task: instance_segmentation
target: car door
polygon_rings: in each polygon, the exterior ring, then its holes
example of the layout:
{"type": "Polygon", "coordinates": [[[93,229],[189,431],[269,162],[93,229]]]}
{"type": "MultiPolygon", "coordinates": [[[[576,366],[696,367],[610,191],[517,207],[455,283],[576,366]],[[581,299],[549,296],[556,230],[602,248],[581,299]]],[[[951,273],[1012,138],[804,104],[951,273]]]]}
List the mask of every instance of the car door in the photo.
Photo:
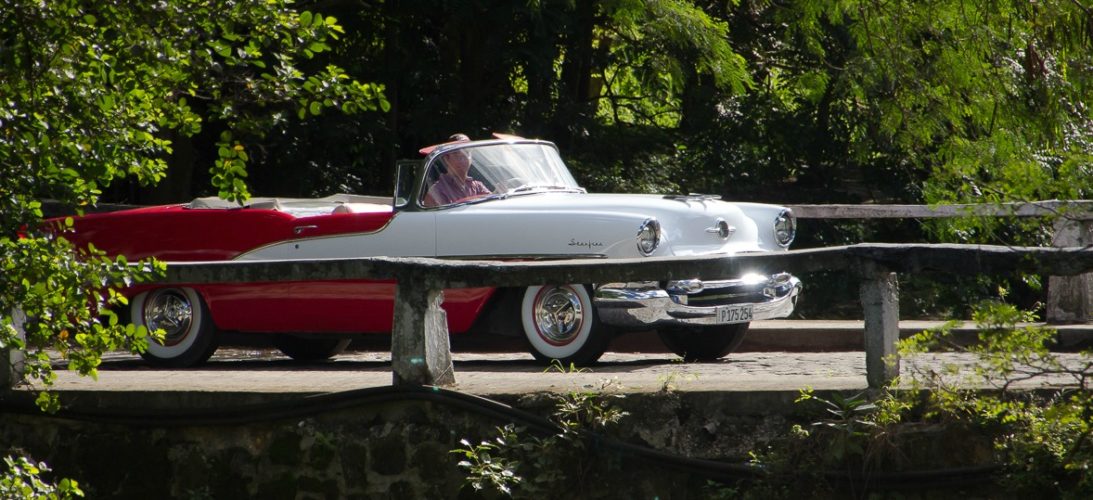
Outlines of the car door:
{"type": "MultiPolygon", "coordinates": [[[[395,285],[394,280],[307,280],[229,285],[214,285],[209,288],[217,324],[223,329],[250,332],[293,333],[375,333],[391,331],[395,285]]],[[[251,254],[251,258],[299,260],[332,259],[385,256],[435,257],[435,215],[429,212],[337,214],[300,218],[293,222],[293,233],[290,239],[251,254]]]]}

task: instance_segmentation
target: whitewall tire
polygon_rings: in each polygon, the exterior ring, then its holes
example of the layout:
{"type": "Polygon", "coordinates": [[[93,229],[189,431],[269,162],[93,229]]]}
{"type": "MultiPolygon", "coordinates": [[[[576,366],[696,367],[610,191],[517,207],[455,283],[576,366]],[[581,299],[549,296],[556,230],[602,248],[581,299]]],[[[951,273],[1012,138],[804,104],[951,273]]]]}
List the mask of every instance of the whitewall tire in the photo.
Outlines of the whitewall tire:
{"type": "Polygon", "coordinates": [[[131,321],[135,325],[147,327],[150,332],[162,328],[166,335],[161,343],[150,339],[148,350],[141,356],[153,364],[171,367],[188,367],[202,363],[208,359],[216,349],[215,329],[201,296],[191,288],[161,288],[142,293],[133,298],[130,303],[131,321]]]}
{"type": "Polygon", "coordinates": [[[522,327],[532,353],[539,361],[546,362],[557,360],[565,364],[571,363],[581,365],[594,362],[605,352],[611,337],[610,332],[599,322],[587,287],[582,284],[534,286],[525,290],[521,308],[522,327]]]}

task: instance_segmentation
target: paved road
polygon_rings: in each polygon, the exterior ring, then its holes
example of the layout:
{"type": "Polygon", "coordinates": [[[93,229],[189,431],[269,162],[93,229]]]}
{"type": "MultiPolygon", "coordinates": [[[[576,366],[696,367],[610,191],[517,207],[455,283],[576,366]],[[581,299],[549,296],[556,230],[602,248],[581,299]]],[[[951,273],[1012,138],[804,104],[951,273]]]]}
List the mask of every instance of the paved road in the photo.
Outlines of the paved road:
{"type": "MultiPolygon", "coordinates": [[[[865,384],[864,353],[845,352],[841,353],[741,353],[715,363],[682,364],[672,355],[652,353],[608,353],[594,366],[567,373],[537,365],[530,355],[517,353],[453,354],[457,384],[453,389],[479,395],[515,394],[542,391],[563,391],[600,386],[605,380],[616,380],[626,392],[653,392],[669,387],[678,390],[731,391],[783,390],[810,385],[819,389],[863,388],[865,384]]],[[[318,393],[390,385],[392,380],[389,353],[357,352],[338,356],[333,361],[319,364],[298,364],[269,350],[221,350],[206,366],[183,370],[154,369],[132,356],[113,356],[104,364],[96,381],[66,372],[60,373],[56,386],[60,390],[100,391],[166,391],[288,393],[318,393]]]]}
{"type": "MultiPolygon", "coordinates": [[[[820,344],[825,335],[861,339],[860,322],[827,324],[827,329],[790,322],[769,322],[749,334],[750,343],[745,349],[715,363],[683,364],[650,339],[639,336],[618,344],[595,366],[567,374],[537,365],[531,356],[512,348],[511,344],[500,346],[502,352],[464,352],[468,346],[454,343],[455,390],[485,396],[508,396],[547,391],[559,392],[595,388],[611,382],[625,392],[647,393],[665,390],[704,392],[795,392],[807,386],[819,390],[860,390],[866,387],[864,352],[852,350],[833,352],[793,352],[769,348],[771,343],[788,345],[794,335],[820,344]]],[[[98,381],[59,370],[56,389],[74,394],[113,394],[115,400],[123,400],[125,394],[158,393],[174,398],[209,394],[298,397],[303,395],[391,385],[392,377],[388,352],[355,350],[322,364],[299,364],[273,350],[257,348],[222,348],[205,366],[185,370],[155,369],[129,354],[110,354],[101,368],[98,381]]],[[[947,353],[904,359],[901,366],[904,377],[925,369],[938,369],[945,364],[963,365],[966,374],[974,361],[966,355],[947,353]]],[[[1068,335],[1090,339],[1089,327],[1068,331],[1068,335]]],[[[1033,380],[1029,385],[1069,383],[1069,379],[1033,380]]],[[[1081,363],[1079,354],[1059,354],[1070,363],[1081,363]]],[[[918,331],[930,325],[908,323],[904,331],[918,331]]]]}
{"type": "MultiPolygon", "coordinates": [[[[610,380],[627,392],[655,392],[668,388],[679,391],[795,391],[806,386],[821,390],[856,390],[866,388],[864,354],[860,352],[810,353],[774,352],[735,353],[715,363],[680,363],[674,356],[652,353],[609,353],[595,366],[567,373],[537,365],[530,355],[512,353],[454,354],[455,390],[480,395],[516,394],[543,391],[562,391],[597,387],[610,380]]],[[[388,353],[358,352],[339,356],[329,362],[318,364],[300,364],[287,359],[273,351],[253,349],[228,349],[220,352],[206,366],[183,370],[151,368],[133,356],[112,356],[102,367],[97,381],[67,372],[60,372],[56,387],[61,390],[88,391],[242,392],[310,394],[390,385],[392,379],[388,353]]],[[[965,354],[943,353],[903,359],[901,366],[903,375],[953,364],[969,369],[974,360],[965,354]]],[[[1070,363],[1079,364],[1080,355],[1059,354],[1070,363]]],[[[1056,377],[1043,383],[1066,383],[1066,379],[1056,377]]]]}

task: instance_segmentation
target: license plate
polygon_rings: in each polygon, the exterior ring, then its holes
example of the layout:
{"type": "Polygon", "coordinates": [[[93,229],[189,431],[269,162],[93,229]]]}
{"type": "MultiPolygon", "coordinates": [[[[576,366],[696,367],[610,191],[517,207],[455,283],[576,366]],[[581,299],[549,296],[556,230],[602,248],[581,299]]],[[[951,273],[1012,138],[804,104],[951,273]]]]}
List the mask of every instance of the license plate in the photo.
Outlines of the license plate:
{"type": "Polygon", "coordinates": [[[716,309],[717,319],[717,323],[724,324],[740,323],[752,321],[753,311],[753,306],[749,304],[718,306],[716,309]]]}

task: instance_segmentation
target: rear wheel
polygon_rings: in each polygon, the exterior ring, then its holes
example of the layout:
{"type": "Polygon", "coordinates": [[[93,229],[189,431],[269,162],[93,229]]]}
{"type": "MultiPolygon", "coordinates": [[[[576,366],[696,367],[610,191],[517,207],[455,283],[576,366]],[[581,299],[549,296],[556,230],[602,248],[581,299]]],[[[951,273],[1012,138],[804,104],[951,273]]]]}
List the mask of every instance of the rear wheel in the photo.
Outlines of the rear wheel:
{"type": "Polygon", "coordinates": [[[287,356],[297,361],[310,362],[326,360],[341,353],[347,348],[351,341],[350,339],[330,338],[306,338],[286,335],[279,338],[276,342],[276,347],[287,356]]]}
{"type": "Polygon", "coordinates": [[[688,362],[699,361],[712,361],[723,357],[735,350],[743,341],[749,327],[748,323],[721,325],[702,327],[683,327],[658,330],[658,335],[667,348],[688,362]]]}
{"type": "Polygon", "coordinates": [[[133,324],[146,327],[151,331],[162,329],[165,334],[163,341],[150,341],[147,351],[141,354],[143,358],[154,364],[169,367],[189,367],[205,362],[217,348],[215,328],[205,305],[199,294],[191,288],[161,288],[140,294],[131,301],[131,320],[133,324]]]}
{"type": "Polygon", "coordinates": [[[532,354],[541,362],[559,361],[563,363],[580,365],[593,363],[605,352],[611,337],[610,331],[598,321],[588,290],[583,284],[534,286],[526,289],[521,308],[522,326],[532,354]]]}

